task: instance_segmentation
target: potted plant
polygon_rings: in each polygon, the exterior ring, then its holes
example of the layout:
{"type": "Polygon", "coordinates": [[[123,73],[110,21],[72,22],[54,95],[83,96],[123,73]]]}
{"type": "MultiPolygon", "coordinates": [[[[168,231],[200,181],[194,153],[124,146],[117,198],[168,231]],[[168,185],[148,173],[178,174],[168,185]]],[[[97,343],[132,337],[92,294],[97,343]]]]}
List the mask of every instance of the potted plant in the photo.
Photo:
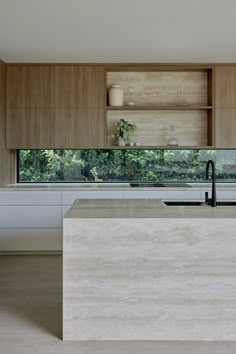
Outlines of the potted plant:
{"type": "Polygon", "coordinates": [[[119,122],[116,123],[114,127],[114,132],[112,136],[118,140],[118,145],[121,146],[125,146],[126,144],[129,140],[131,136],[135,131],[137,128],[135,124],[130,123],[127,121],[123,119],[120,119],[119,122]]]}

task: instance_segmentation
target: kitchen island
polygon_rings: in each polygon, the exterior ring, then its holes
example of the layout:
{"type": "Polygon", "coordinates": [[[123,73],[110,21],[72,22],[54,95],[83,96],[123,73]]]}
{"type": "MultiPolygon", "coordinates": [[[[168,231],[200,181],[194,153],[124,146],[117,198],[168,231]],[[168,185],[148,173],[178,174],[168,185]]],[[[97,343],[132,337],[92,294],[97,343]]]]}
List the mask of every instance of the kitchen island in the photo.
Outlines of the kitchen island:
{"type": "Polygon", "coordinates": [[[63,244],[63,340],[70,340],[236,340],[236,206],[224,206],[213,208],[206,206],[167,206],[160,200],[127,200],[94,200],[76,200],[64,219],[63,244]]]}

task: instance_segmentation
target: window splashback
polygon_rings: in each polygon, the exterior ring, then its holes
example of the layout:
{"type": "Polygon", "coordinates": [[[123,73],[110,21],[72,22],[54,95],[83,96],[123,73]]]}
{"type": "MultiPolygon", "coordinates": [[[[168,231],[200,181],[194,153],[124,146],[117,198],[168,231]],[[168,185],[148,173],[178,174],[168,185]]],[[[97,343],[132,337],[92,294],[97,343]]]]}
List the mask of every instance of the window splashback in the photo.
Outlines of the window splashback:
{"type": "Polygon", "coordinates": [[[217,182],[236,182],[236,150],[171,150],[150,150],[134,149],[121,150],[117,149],[113,150],[60,150],[18,150],[18,182],[22,183],[27,182],[37,183],[44,182],[52,183],[59,182],[91,182],[132,182],[130,181],[145,182],[157,181],[166,182],[205,182],[205,170],[207,160],[212,159],[216,164],[216,174],[217,182]]]}

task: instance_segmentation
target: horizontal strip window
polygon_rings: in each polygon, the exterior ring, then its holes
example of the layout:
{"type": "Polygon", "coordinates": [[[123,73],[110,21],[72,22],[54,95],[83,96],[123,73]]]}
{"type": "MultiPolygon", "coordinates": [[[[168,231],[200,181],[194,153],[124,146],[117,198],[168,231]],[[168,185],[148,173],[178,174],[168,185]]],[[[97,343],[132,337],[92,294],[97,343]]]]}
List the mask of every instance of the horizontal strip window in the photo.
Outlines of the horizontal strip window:
{"type": "Polygon", "coordinates": [[[17,183],[80,183],[93,182],[97,183],[138,182],[149,183],[154,181],[163,182],[175,182],[179,183],[188,182],[206,182],[205,172],[206,166],[206,162],[210,159],[214,160],[216,164],[216,176],[217,182],[236,182],[236,150],[201,150],[197,149],[185,150],[153,150],[131,149],[127,150],[123,149],[107,150],[103,149],[95,150],[64,150],[60,149],[48,150],[18,150],[17,155],[17,183]]]}

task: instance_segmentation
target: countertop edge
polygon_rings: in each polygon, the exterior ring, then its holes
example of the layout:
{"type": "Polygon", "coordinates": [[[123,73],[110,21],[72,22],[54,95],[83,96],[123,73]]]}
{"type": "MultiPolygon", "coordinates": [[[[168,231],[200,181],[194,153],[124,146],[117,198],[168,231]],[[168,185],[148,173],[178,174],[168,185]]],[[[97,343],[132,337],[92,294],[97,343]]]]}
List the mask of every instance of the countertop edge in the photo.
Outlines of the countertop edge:
{"type": "MultiPolygon", "coordinates": [[[[200,183],[193,184],[189,183],[190,187],[130,187],[129,184],[119,185],[113,185],[115,186],[109,185],[82,185],[78,186],[68,185],[67,186],[63,185],[49,185],[51,184],[43,185],[12,185],[0,186],[0,191],[4,192],[5,191],[51,191],[58,191],[62,192],[71,191],[87,191],[85,192],[94,191],[103,191],[107,192],[111,191],[129,192],[136,191],[134,192],[141,191],[187,191],[203,191],[211,189],[211,184],[207,183],[199,184],[200,183]]],[[[217,183],[216,185],[217,191],[236,191],[236,183],[217,183]]]]}

